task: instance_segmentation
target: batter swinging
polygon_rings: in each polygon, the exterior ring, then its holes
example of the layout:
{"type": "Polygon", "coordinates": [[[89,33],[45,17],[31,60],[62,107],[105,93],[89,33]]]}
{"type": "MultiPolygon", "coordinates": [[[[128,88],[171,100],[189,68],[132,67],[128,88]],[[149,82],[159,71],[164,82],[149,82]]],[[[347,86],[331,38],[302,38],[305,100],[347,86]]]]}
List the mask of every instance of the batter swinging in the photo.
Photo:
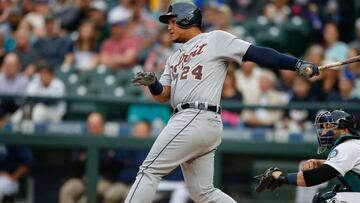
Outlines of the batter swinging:
{"type": "Polygon", "coordinates": [[[155,194],[157,186],[162,177],[166,175],[179,165],[181,165],[187,187],[193,200],[200,203],[231,203],[235,202],[232,198],[213,186],[214,164],[214,157],[216,149],[221,142],[222,123],[221,116],[220,97],[227,70],[228,61],[232,60],[240,63],[244,61],[251,61],[266,67],[293,70],[308,78],[319,74],[318,66],[280,53],[272,49],[256,46],[241,40],[229,33],[221,31],[215,31],[208,33],[201,33],[201,12],[194,4],[181,2],[171,5],[167,14],[160,16],[159,21],[168,24],[168,30],[173,41],[184,44],[172,56],[168,58],[164,72],[159,81],[152,72],[141,72],[136,74],[132,80],[134,84],[147,86],[155,99],[160,102],[170,101],[174,110],[174,114],[153,145],[146,159],[140,168],[136,179],[126,199],[125,203],[146,203],[151,202],[155,194]],[[311,67],[311,72],[304,72],[306,67],[311,67]]]}

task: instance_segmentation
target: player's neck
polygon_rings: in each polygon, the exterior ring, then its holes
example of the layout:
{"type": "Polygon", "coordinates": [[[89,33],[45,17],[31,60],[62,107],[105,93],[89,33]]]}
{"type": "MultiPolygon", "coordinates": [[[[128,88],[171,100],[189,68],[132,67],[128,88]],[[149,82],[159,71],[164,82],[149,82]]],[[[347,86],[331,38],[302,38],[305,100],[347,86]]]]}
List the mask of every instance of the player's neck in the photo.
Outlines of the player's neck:
{"type": "Polygon", "coordinates": [[[185,39],[185,43],[186,42],[190,40],[198,35],[202,33],[200,29],[196,27],[191,27],[193,28],[189,28],[186,33],[185,39]]]}

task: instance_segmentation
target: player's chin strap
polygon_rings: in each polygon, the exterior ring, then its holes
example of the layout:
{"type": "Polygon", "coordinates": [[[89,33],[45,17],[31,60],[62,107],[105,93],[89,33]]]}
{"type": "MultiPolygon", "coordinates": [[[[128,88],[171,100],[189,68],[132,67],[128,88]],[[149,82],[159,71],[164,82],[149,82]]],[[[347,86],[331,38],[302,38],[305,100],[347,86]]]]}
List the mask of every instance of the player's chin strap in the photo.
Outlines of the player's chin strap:
{"type": "MultiPolygon", "coordinates": [[[[352,192],[360,192],[360,175],[352,171],[348,171],[345,175],[344,177],[340,176],[338,176],[338,178],[345,187],[346,187],[347,191],[352,192]]],[[[348,134],[340,136],[335,142],[331,150],[333,150],[335,147],[344,142],[351,139],[360,139],[360,135],[355,132],[356,131],[350,130],[351,134],[348,134]]]]}

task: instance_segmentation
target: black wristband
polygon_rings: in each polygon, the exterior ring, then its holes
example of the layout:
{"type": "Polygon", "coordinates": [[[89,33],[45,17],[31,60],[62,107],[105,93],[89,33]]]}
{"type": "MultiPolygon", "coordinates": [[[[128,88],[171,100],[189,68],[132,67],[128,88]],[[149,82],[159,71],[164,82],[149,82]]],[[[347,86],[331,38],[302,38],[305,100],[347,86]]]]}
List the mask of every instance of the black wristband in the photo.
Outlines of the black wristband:
{"type": "Polygon", "coordinates": [[[157,80],[155,82],[148,86],[149,90],[150,90],[151,94],[156,96],[161,94],[163,90],[163,87],[161,83],[157,80]]]}

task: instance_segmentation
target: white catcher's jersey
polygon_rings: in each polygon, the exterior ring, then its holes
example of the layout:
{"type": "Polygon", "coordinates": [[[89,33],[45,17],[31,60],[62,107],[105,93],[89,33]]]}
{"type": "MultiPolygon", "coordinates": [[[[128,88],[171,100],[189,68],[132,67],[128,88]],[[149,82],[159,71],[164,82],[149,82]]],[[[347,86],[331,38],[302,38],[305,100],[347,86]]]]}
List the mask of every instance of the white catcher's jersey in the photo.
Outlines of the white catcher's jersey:
{"type": "Polygon", "coordinates": [[[227,67],[230,60],[241,63],[242,59],[250,45],[251,44],[237,38],[232,34],[222,31],[211,31],[213,32],[199,34],[184,44],[171,56],[167,60],[164,72],[159,81],[165,86],[171,86],[171,104],[174,109],[178,104],[197,101],[202,102],[207,102],[210,104],[216,105],[220,103],[221,93],[226,75],[227,67]]]}
{"type": "Polygon", "coordinates": [[[350,139],[335,147],[329,154],[327,160],[323,163],[329,165],[335,169],[343,176],[349,171],[352,171],[360,175],[360,140],[358,139],[350,139]]]}

